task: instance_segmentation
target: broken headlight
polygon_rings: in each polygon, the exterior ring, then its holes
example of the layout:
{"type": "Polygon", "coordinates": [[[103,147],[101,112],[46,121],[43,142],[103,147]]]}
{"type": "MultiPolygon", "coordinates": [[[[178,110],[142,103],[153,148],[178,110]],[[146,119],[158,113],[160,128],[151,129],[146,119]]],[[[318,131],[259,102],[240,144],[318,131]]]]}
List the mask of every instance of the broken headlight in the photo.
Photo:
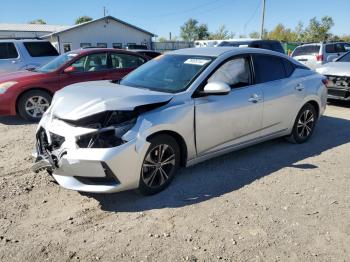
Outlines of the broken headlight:
{"type": "Polygon", "coordinates": [[[97,129],[96,131],[85,135],[83,135],[77,138],[77,145],[81,148],[109,148],[118,146],[126,142],[120,138],[129,130],[133,127],[135,123],[137,118],[137,114],[132,111],[107,111],[81,119],[77,121],[71,122],[71,124],[82,127],[97,129]]]}

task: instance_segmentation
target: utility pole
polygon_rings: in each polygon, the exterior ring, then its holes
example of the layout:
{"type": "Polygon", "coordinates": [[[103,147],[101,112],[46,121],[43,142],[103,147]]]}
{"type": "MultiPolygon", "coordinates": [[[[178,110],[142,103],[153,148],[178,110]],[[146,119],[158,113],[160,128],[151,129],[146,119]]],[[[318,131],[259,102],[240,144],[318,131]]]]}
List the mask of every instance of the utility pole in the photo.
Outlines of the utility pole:
{"type": "Polygon", "coordinates": [[[263,0],[262,15],[261,24],[260,39],[264,38],[263,37],[264,31],[264,26],[265,14],[265,10],[266,0],[263,0]]]}
{"type": "Polygon", "coordinates": [[[105,18],[106,14],[106,7],[104,5],[103,10],[103,15],[105,18]]]}

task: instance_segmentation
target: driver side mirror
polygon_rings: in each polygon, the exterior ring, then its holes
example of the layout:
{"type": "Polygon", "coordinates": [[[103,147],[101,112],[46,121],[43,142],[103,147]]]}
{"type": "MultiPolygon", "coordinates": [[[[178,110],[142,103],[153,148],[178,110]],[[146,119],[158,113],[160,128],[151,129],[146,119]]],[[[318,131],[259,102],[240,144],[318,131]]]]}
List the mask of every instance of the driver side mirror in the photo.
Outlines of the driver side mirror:
{"type": "Polygon", "coordinates": [[[67,74],[72,73],[73,73],[77,71],[76,67],[72,66],[70,66],[64,69],[64,73],[69,73],[67,74]]]}
{"type": "Polygon", "coordinates": [[[219,81],[215,81],[207,83],[202,92],[202,94],[209,95],[226,95],[230,93],[231,89],[231,87],[227,84],[223,82],[219,81]]]}

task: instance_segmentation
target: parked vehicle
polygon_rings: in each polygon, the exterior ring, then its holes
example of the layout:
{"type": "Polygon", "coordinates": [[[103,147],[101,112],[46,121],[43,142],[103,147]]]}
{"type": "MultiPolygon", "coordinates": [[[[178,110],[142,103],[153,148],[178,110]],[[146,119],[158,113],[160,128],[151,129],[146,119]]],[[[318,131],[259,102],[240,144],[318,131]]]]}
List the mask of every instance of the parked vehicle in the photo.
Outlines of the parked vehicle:
{"type": "Polygon", "coordinates": [[[0,74],[10,72],[34,68],[36,68],[44,64],[45,64],[59,55],[57,51],[50,42],[41,40],[0,40],[0,74]]]}
{"type": "Polygon", "coordinates": [[[137,67],[146,62],[148,58],[132,52],[114,49],[94,48],[96,49],[84,49],[73,51],[63,54],[36,70],[24,71],[0,75],[0,115],[16,115],[17,113],[26,120],[34,121],[38,121],[50,105],[53,94],[58,90],[68,85],[79,82],[101,80],[107,80],[118,81],[137,67]]]}
{"type": "Polygon", "coordinates": [[[129,51],[135,52],[144,56],[150,59],[152,59],[161,55],[161,53],[153,50],[146,50],[138,49],[132,50],[130,49],[129,51]]]}
{"type": "Polygon", "coordinates": [[[326,108],[327,93],[323,76],[307,68],[287,56],[263,49],[231,48],[222,48],[193,48],[174,51],[152,60],[134,71],[124,78],[119,85],[107,82],[83,83],[72,85],[56,93],[51,106],[39,123],[36,135],[37,141],[37,161],[33,168],[34,172],[46,168],[61,186],[73,190],[93,192],[115,192],[136,188],[145,194],[155,194],[169,185],[180,165],[189,166],[219,155],[270,139],[285,136],[295,143],[305,143],[313,134],[317,121],[326,108]]]}
{"type": "Polygon", "coordinates": [[[333,99],[341,100],[345,100],[350,101],[350,52],[348,52],[334,61],[335,62],[330,62],[316,69],[317,72],[327,77],[328,81],[327,88],[328,86],[328,98],[333,99]]]}
{"type": "Polygon", "coordinates": [[[285,52],[282,45],[280,41],[274,40],[268,40],[248,39],[239,39],[235,40],[230,40],[224,41],[219,44],[218,43],[218,47],[245,47],[260,48],[274,51],[285,54],[285,52]]]}
{"type": "Polygon", "coordinates": [[[350,50],[350,43],[340,42],[322,42],[320,43],[315,43],[305,44],[298,47],[293,51],[291,56],[295,59],[312,69],[316,69],[326,63],[331,62],[342,55],[350,50]]]}
{"type": "Polygon", "coordinates": [[[194,47],[218,47],[216,46],[225,40],[197,40],[195,41],[194,42],[194,47]]]}

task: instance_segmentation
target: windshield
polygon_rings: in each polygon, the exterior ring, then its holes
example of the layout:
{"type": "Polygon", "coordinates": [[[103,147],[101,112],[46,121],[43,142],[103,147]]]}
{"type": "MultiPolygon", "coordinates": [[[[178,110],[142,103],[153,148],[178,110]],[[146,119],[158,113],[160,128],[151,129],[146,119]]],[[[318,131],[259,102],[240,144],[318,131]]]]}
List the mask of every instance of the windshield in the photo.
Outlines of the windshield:
{"type": "Polygon", "coordinates": [[[37,69],[36,71],[43,72],[52,72],[57,70],[58,69],[67,62],[72,60],[72,59],[78,55],[77,53],[69,52],[70,53],[66,53],[59,56],[48,63],[37,69]]]}
{"type": "Polygon", "coordinates": [[[350,52],[347,53],[339,58],[339,59],[335,61],[338,62],[350,62],[350,52]]]}
{"type": "Polygon", "coordinates": [[[200,56],[180,55],[161,55],[140,67],[125,77],[120,84],[135,87],[144,88],[156,91],[175,93],[185,90],[188,86],[197,76],[200,72],[212,62],[213,58],[200,56]]]}

